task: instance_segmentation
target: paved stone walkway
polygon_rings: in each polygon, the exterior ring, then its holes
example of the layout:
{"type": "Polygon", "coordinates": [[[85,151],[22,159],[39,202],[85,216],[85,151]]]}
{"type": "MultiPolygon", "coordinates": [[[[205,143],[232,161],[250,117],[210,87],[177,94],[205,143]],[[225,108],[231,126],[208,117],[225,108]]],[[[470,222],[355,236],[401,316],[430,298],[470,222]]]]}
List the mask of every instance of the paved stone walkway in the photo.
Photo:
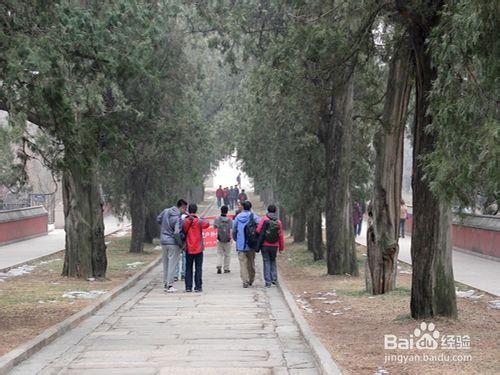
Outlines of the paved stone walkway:
{"type": "MultiPolygon", "coordinates": [[[[319,374],[312,355],[302,336],[279,290],[275,287],[268,289],[263,287],[260,254],[256,259],[258,270],[257,280],[253,287],[243,290],[239,277],[239,267],[236,254],[232,257],[230,274],[216,275],[216,251],[212,249],[205,252],[203,282],[204,293],[184,293],[166,294],[162,288],[160,266],[156,268],[135,286],[127,291],[82,324],[15,368],[11,374],[119,374],[232,375],[247,374],[256,375],[273,374],[306,375],[319,374]]],[[[177,286],[181,291],[184,285],[178,282],[177,286]]]]}

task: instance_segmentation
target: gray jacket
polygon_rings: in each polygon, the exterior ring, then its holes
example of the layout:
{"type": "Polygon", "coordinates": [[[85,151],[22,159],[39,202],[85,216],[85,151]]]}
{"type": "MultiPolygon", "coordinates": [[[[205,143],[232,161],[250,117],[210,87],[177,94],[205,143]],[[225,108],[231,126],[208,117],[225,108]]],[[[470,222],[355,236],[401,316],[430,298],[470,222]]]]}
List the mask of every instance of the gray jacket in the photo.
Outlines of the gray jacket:
{"type": "Polygon", "coordinates": [[[179,209],[174,206],[164,210],[158,215],[157,220],[158,224],[161,226],[160,230],[161,234],[160,237],[160,241],[161,245],[177,245],[182,247],[183,245],[180,235],[181,226],[180,213],[179,209]]]}

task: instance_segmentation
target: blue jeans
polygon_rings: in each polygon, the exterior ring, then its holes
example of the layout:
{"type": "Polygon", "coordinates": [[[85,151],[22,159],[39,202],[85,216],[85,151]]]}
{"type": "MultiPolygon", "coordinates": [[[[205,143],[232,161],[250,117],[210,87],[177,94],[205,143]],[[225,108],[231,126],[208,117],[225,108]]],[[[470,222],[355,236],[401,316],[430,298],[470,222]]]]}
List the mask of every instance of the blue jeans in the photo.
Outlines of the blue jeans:
{"type": "Polygon", "coordinates": [[[405,225],[406,219],[400,219],[400,229],[399,233],[400,237],[405,237],[405,225]]]}
{"type": "Polygon", "coordinates": [[[358,236],[361,234],[362,226],[362,220],[359,224],[355,225],[355,235],[358,236]]]}
{"type": "Polygon", "coordinates": [[[178,276],[180,270],[180,276],[183,277],[185,276],[186,266],[186,252],[184,251],[183,250],[181,255],[182,257],[182,269],[180,269],[179,264],[179,262],[177,262],[175,270],[175,275],[178,276]]]}
{"type": "Polygon", "coordinates": [[[276,260],[278,248],[270,246],[264,246],[261,251],[263,260],[263,268],[264,278],[266,286],[270,286],[272,282],[277,282],[277,271],[276,260]]]}
{"type": "Polygon", "coordinates": [[[202,274],[203,256],[203,252],[197,254],[186,254],[186,267],[185,282],[186,290],[192,290],[193,278],[193,263],[195,267],[194,277],[195,283],[195,290],[202,290],[202,274]]]}
{"type": "Polygon", "coordinates": [[[221,206],[221,199],[223,198],[217,198],[217,207],[220,208],[221,206]]]}

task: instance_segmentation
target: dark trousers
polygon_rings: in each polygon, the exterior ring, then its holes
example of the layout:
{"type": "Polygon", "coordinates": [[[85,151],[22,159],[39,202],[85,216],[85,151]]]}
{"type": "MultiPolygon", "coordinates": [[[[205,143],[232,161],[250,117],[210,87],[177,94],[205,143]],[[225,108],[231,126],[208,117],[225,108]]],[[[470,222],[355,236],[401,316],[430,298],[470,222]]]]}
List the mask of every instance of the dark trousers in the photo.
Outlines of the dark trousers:
{"type": "Polygon", "coordinates": [[[264,246],[261,251],[263,260],[263,268],[264,278],[266,286],[271,285],[271,283],[277,281],[277,271],[276,260],[278,248],[273,246],[264,246]]]}
{"type": "Polygon", "coordinates": [[[405,236],[405,224],[406,220],[404,219],[400,219],[400,231],[399,235],[404,238],[405,236]]]}
{"type": "Polygon", "coordinates": [[[185,282],[186,290],[192,290],[193,278],[193,264],[194,262],[195,270],[194,276],[195,282],[195,290],[202,290],[202,274],[203,256],[203,252],[202,252],[198,254],[186,254],[186,263],[185,282]]]}

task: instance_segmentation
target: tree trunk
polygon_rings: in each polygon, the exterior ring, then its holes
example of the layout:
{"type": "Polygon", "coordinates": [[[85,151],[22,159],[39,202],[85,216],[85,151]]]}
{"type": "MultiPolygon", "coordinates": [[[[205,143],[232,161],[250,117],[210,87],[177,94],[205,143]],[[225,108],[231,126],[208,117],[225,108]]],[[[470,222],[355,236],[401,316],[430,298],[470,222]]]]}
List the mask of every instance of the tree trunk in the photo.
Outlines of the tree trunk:
{"type": "Polygon", "coordinates": [[[96,169],[97,162],[92,157],[86,157],[80,152],[71,151],[67,148],[64,156],[65,166],[62,179],[64,212],[65,217],[66,247],[62,276],[85,278],[98,277],[105,277],[107,265],[106,248],[104,236],[103,210],[96,169]]]}
{"type": "Polygon", "coordinates": [[[411,62],[410,53],[406,39],[398,46],[390,65],[384,108],[382,119],[382,125],[375,135],[374,144],[376,155],[373,197],[369,214],[371,218],[367,232],[367,251],[370,279],[367,285],[367,291],[374,294],[382,294],[393,290],[396,284],[400,210],[403,161],[403,145],[404,131],[408,105],[411,91],[411,84],[409,78],[411,62]]]}
{"type": "Polygon", "coordinates": [[[452,266],[451,229],[451,212],[450,207],[434,196],[430,190],[429,181],[425,179],[425,172],[421,162],[421,158],[433,151],[436,145],[435,135],[426,131],[427,126],[433,121],[428,113],[429,102],[428,97],[433,81],[436,77],[436,72],[427,49],[426,42],[430,31],[438,22],[438,9],[434,9],[435,14],[427,15],[426,25],[411,23],[409,28],[415,58],[416,76],[416,100],[414,130],[413,169],[413,220],[411,254],[413,271],[412,276],[411,314],[414,319],[421,319],[436,316],[456,317],[457,313],[454,279],[452,266]]]}
{"type": "Polygon", "coordinates": [[[321,211],[312,209],[310,209],[307,214],[307,243],[308,249],[313,255],[315,261],[320,260],[324,258],[324,249],[322,231],[322,218],[321,211]]]}
{"type": "Polygon", "coordinates": [[[144,242],[147,243],[152,244],[154,239],[159,237],[159,226],[156,221],[156,213],[152,212],[149,212],[146,216],[144,242]]]}
{"type": "Polygon", "coordinates": [[[306,229],[306,220],[305,216],[303,212],[296,214],[293,215],[292,227],[293,229],[293,241],[297,243],[303,242],[305,241],[306,229]]]}
{"type": "Polygon", "coordinates": [[[145,233],[146,215],[147,211],[146,202],[146,192],[147,178],[145,168],[135,168],[130,171],[129,175],[130,203],[130,210],[132,226],[132,233],[129,252],[134,253],[139,253],[143,252],[144,246],[145,233]]]}
{"type": "Polygon", "coordinates": [[[328,274],[342,274],[358,275],[354,238],[350,190],[352,131],[353,94],[353,78],[351,73],[332,93],[331,100],[328,110],[325,110],[322,119],[325,134],[326,172],[327,191],[326,198],[326,241],[328,274]]]}
{"type": "Polygon", "coordinates": [[[287,215],[287,211],[284,206],[279,206],[279,213],[280,219],[282,222],[282,224],[283,230],[287,230],[290,229],[290,219],[288,213],[287,215]]]}

